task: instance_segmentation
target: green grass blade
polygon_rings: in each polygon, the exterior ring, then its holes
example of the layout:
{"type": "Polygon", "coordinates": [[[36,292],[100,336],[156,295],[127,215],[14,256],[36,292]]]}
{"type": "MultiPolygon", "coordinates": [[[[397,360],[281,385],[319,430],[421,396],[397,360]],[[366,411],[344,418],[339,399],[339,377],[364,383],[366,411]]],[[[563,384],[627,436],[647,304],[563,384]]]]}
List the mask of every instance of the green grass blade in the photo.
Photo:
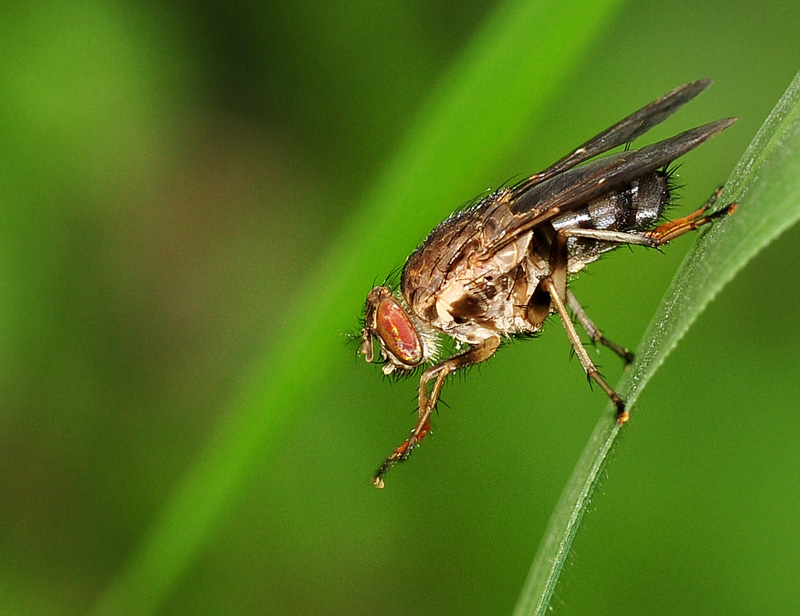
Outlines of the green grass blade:
{"type": "Polygon", "coordinates": [[[458,188],[480,170],[500,163],[519,136],[527,134],[550,102],[550,95],[579,60],[605,25],[623,0],[510,0],[500,4],[437,89],[355,215],[329,247],[283,326],[281,335],[244,380],[241,390],[225,414],[226,419],[176,490],[149,531],[95,605],[92,614],[149,614],[156,611],[174,584],[214,530],[226,508],[244,486],[249,468],[276,444],[292,415],[312,397],[320,374],[341,358],[341,332],[351,326],[363,301],[366,283],[400,263],[406,250],[452,209],[458,188]]]}
{"type": "MultiPolygon", "coordinates": [[[[736,213],[703,233],[682,265],[645,335],[637,356],[637,361],[618,389],[632,408],[643,389],[698,316],[726,284],[759,252],[800,218],[800,74],[798,74],[753,141],[731,176],[724,198],[741,204],[736,213]]],[[[609,411],[597,425],[557,505],[514,611],[515,616],[542,616],[547,612],[552,595],[579,526],[620,429],[609,411]]],[[[610,576],[609,583],[616,583],[610,576]]]]}

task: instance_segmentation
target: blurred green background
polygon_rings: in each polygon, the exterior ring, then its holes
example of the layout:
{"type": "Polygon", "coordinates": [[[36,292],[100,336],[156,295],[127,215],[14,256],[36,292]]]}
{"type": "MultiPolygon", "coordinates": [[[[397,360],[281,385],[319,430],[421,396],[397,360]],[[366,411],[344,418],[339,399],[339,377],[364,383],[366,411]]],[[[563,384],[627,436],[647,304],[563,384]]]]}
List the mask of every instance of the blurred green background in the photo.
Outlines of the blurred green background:
{"type": "MultiPolygon", "coordinates": [[[[232,490],[220,484],[219,508],[198,497],[195,510],[211,521],[194,535],[194,519],[177,519],[171,543],[152,540],[186,478],[200,471],[253,379],[268,378],[273,345],[303,332],[286,332],[315,274],[427,99],[495,6],[484,2],[355,3],[176,3],[73,2],[11,3],[0,9],[0,170],[3,219],[0,242],[0,614],[86,614],[133,569],[148,539],[163,551],[142,582],[142,599],[113,607],[115,614],[510,614],[551,511],[607,400],[589,389],[559,325],[553,323],[539,339],[512,344],[485,366],[448,384],[433,435],[408,463],[393,470],[382,493],[369,486],[371,473],[412,427],[416,379],[393,384],[357,357],[343,330],[330,331],[319,352],[304,357],[302,377],[314,382],[302,404],[277,410],[273,437],[243,444],[232,490]]],[[[641,397],[555,594],[556,614],[796,613],[800,612],[800,417],[797,401],[800,326],[797,322],[799,240],[790,231],[759,256],[706,311],[641,397]]],[[[697,206],[726,177],[800,66],[800,6],[724,1],[624,4],[549,98],[544,122],[529,127],[500,164],[493,162],[445,202],[422,203],[408,214],[407,234],[420,239],[448,212],[491,186],[540,169],[606,126],[677,85],[706,76],[716,80],[713,88],[652,135],[652,140],[725,115],[741,117],[735,127],[686,157],[680,170],[682,214],[697,206]]],[[[682,239],[663,251],[621,250],[597,263],[573,285],[595,321],[616,341],[635,347],[692,239],[682,239]]],[[[334,310],[355,330],[367,290],[389,272],[366,263],[355,295],[334,310]]],[[[384,256],[399,266],[415,245],[387,238],[384,256]]],[[[598,359],[612,383],[620,376],[619,363],[605,352],[598,359]]],[[[519,65],[518,80],[537,80],[537,66],[519,65]]]]}

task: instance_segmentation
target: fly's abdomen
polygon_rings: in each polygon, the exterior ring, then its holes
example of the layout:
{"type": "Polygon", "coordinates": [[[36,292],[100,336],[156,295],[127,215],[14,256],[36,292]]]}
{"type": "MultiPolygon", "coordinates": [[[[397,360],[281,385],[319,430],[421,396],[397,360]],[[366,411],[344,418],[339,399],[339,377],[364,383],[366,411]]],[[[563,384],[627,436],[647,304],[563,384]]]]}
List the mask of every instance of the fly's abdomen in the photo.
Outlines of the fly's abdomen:
{"type": "MultiPolygon", "coordinates": [[[[670,199],[667,174],[662,171],[655,171],[644,175],[617,190],[612,190],[600,197],[589,202],[584,208],[565,214],[553,220],[553,226],[556,230],[567,228],[579,228],[618,231],[623,232],[642,232],[654,226],[670,199]]],[[[597,258],[604,252],[617,247],[618,243],[608,242],[587,238],[571,237],[568,241],[568,253],[572,262],[570,269],[576,271],[597,258]]]]}

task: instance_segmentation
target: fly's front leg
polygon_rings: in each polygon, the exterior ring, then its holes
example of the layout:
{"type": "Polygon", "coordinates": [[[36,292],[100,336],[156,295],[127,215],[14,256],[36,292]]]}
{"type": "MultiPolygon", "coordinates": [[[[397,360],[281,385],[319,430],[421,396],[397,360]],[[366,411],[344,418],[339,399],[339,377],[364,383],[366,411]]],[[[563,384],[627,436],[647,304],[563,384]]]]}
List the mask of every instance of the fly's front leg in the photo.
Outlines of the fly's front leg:
{"type": "Polygon", "coordinates": [[[570,309],[584,330],[593,342],[599,343],[610,349],[624,360],[626,368],[630,367],[635,355],[626,348],[621,346],[606,338],[602,332],[590,318],[571,290],[567,289],[567,302],[570,309]]]}
{"type": "Polygon", "coordinates": [[[464,367],[482,362],[492,356],[500,346],[500,337],[489,339],[433,366],[425,371],[422,375],[420,381],[418,403],[418,420],[410,437],[403,442],[387,459],[382,465],[373,479],[373,485],[378,488],[384,488],[383,477],[394,464],[404,461],[409,457],[412,451],[430,431],[430,417],[439,398],[446,377],[451,373],[464,367]],[[428,393],[428,383],[434,381],[428,393]]]}
{"type": "Polygon", "coordinates": [[[589,356],[571,319],[565,304],[557,292],[557,287],[550,278],[545,278],[542,282],[544,289],[549,292],[556,312],[560,315],[568,337],[577,356],[588,377],[596,382],[616,406],[617,410],[617,421],[621,424],[627,421],[629,417],[622,399],[604,379],[589,356]]]}

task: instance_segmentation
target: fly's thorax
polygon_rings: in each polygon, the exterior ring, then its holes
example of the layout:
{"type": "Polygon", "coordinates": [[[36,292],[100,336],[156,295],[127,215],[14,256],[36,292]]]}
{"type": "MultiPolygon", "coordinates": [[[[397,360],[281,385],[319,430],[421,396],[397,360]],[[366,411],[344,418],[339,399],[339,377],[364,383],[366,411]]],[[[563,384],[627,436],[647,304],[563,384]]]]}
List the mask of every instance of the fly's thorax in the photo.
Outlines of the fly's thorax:
{"type": "Polygon", "coordinates": [[[429,316],[433,325],[453,338],[468,344],[478,344],[494,338],[521,333],[531,333],[531,327],[525,316],[525,308],[540,279],[546,274],[546,264],[531,253],[531,233],[497,252],[492,258],[481,259],[477,256],[468,260],[450,276],[437,292],[429,316]]]}
{"type": "MultiPolygon", "coordinates": [[[[425,320],[434,318],[439,291],[472,264],[474,256],[483,254],[484,246],[497,235],[503,232],[511,216],[507,206],[509,191],[501,188],[469,207],[458,210],[433,229],[425,239],[409,256],[404,266],[401,277],[401,292],[408,306],[420,318],[425,320]]],[[[519,248],[512,246],[502,254],[492,255],[502,260],[519,248]]]]}

